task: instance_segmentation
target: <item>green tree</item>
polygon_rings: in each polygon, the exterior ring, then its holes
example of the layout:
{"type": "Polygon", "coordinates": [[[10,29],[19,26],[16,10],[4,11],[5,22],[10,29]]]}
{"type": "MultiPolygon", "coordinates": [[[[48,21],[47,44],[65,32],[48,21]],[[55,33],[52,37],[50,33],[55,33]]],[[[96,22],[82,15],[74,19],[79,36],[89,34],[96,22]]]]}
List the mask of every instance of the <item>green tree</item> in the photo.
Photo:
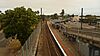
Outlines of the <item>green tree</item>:
{"type": "Polygon", "coordinates": [[[88,21],[88,22],[91,26],[92,22],[94,25],[96,22],[95,23],[96,17],[95,15],[86,15],[86,17],[88,21]]]}
{"type": "Polygon", "coordinates": [[[70,15],[73,17],[74,17],[74,14],[70,15]]]}
{"type": "Polygon", "coordinates": [[[58,19],[58,16],[56,12],[55,14],[51,15],[51,18],[54,19],[58,19]]]}
{"type": "Polygon", "coordinates": [[[3,19],[4,15],[5,14],[0,11],[0,31],[3,27],[3,22],[4,24],[3,20],[4,21],[3,19]]]}
{"type": "Polygon", "coordinates": [[[65,12],[63,8],[60,14],[63,19],[64,17],[65,12]]]}
{"type": "Polygon", "coordinates": [[[22,6],[23,7],[17,7],[13,9],[15,10],[6,10],[5,12],[5,16],[2,18],[5,19],[4,28],[4,32],[6,36],[6,38],[8,38],[12,36],[15,36],[17,33],[17,37],[21,42],[23,46],[24,43],[30,35],[32,33],[33,29],[31,27],[37,24],[39,20],[38,18],[40,17],[36,14],[39,14],[34,11],[33,12],[31,8],[29,8],[27,9],[22,6]]]}
{"type": "Polygon", "coordinates": [[[54,15],[54,19],[58,19],[58,16],[56,12],[54,15]]]}

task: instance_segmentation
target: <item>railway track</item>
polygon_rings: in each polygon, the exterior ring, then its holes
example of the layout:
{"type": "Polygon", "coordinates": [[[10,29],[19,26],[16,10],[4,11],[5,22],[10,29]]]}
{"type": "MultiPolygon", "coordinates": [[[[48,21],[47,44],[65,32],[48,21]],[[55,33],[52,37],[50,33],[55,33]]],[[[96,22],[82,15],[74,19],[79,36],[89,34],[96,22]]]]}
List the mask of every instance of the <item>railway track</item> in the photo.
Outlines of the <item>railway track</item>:
{"type": "Polygon", "coordinates": [[[39,39],[37,51],[36,56],[63,56],[62,52],[61,51],[57,45],[57,44],[53,38],[48,28],[46,21],[44,21],[42,25],[42,28],[41,33],[39,39]]]}

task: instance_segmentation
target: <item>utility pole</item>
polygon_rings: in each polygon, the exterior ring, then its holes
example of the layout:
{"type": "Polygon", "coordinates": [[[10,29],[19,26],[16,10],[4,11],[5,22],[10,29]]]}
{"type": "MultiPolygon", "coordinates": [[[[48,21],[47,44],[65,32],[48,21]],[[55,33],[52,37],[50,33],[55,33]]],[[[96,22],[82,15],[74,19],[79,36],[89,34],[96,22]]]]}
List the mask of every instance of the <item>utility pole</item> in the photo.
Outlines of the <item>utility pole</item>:
{"type": "Polygon", "coordinates": [[[43,9],[41,7],[41,20],[44,21],[43,9]]]}
{"type": "Polygon", "coordinates": [[[42,9],[43,8],[40,9],[41,15],[40,13],[41,18],[41,22],[43,20],[42,9]]]}
{"type": "Polygon", "coordinates": [[[41,32],[42,30],[42,8],[40,9],[41,15],[40,13],[41,21],[41,32]]]}
{"type": "Polygon", "coordinates": [[[83,16],[83,8],[81,8],[81,28],[82,30],[82,26],[83,16]]]}
{"type": "Polygon", "coordinates": [[[41,16],[42,14],[42,7],[41,9],[41,16]]]}

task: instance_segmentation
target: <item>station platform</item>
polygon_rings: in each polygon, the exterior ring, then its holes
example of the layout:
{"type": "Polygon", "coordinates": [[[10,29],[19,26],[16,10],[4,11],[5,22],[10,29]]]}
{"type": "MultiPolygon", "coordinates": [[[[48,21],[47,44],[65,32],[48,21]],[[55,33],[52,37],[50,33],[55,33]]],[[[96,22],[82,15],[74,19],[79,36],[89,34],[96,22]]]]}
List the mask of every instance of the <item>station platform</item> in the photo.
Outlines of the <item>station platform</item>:
{"type": "Polygon", "coordinates": [[[76,46],[71,43],[70,42],[63,34],[56,29],[54,29],[49,21],[47,23],[49,28],[51,32],[55,37],[55,38],[58,42],[66,55],[69,56],[80,56],[79,52],[78,51],[77,49],[76,51],[76,47],[78,46],[76,46]]]}

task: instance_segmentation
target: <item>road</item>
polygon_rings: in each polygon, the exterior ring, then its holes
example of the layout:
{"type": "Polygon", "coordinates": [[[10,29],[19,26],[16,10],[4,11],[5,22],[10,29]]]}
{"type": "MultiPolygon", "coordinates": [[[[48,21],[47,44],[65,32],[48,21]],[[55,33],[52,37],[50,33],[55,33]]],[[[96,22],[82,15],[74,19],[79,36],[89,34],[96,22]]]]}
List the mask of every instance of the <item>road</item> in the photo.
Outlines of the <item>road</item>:
{"type": "Polygon", "coordinates": [[[80,26],[81,26],[79,22],[66,22],[66,24],[62,24],[68,27],[71,27],[67,30],[69,31],[78,33],[79,30],[79,33],[87,35],[94,37],[96,37],[100,38],[100,30],[95,28],[94,26],[90,26],[86,24],[83,24],[83,29],[81,31],[80,26]]]}
{"type": "Polygon", "coordinates": [[[72,32],[84,34],[88,36],[96,37],[100,38],[100,33],[92,30],[84,29],[80,30],[80,29],[73,28],[66,31],[71,31],[72,32]]]}
{"type": "Polygon", "coordinates": [[[36,56],[63,56],[62,52],[61,52],[53,38],[47,26],[46,22],[45,21],[42,25],[42,28],[41,33],[39,39],[38,45],[37,52],[36,56]]]}
{"type": "MultiPolygon", "coordinates": [[[[81,23],[79,22],[66,22],[66,25],[70,26],[68,27],[80,28],[81,27],[81,23]]],[[[95,26],[91,26],[85,23],[82,23],[83,28],[92,29],[97,28],[95,26]]]]}
{"type": "Polygon", "coordinates": [[[73,34],[78,36],[82,36],[81,37],[86,39],[89,40],[90,40],[99,45],[100,45],[100,29],[97,29],[93,27],[93,29],[91,26],[87,25],[84,24],[83,27],[83,29],[80,29],[80,23],[76,24],[74,23],[76,22],[72,23],[71,21],[69,25],[68,22],[66,24],[62,23],[60,24],[63,24],[66,28],[67,26],[67,31],[69,34],[73,34]],[[79,25],[78,26],[78,24],[79,24],[79,25]]]}

